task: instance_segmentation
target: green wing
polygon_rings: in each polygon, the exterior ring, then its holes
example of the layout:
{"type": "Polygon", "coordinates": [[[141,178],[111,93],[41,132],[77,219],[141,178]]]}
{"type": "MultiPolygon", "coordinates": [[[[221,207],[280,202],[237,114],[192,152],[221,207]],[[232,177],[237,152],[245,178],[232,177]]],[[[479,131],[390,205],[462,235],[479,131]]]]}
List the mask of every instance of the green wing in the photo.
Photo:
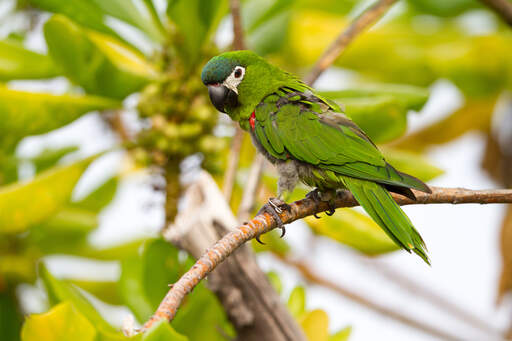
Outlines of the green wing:
{"type": "Polygon", "coordinates": [[[332,106],[312,94],[306,94],[287,89],[283,89],[277,93],[266,97],[258,106],[255,111],[255,119],[254,134],[265,149],[274,157],[285,160],[290,156],[301,161],[314,165],[322,169],[331,171],[341,175],[367,180],[398,187],[412,188],[422,191],[430,192],[429,188],[420,180],[396,170],[386,162],[380,152],[365,134],[350,120],[343,114],[334,112],[332,106]]]}

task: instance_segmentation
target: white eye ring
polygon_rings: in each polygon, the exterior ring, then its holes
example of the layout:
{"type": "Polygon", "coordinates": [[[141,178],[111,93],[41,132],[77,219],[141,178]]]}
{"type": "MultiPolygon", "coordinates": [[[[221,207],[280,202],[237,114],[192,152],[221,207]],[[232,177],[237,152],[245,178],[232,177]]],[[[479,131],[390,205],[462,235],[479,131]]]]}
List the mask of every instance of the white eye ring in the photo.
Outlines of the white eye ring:
{"type": "Polygon", "coordinates": [[[245,68],[241,66],[236,66],[233,70],[232,72],[226,79],[223,83],[225,86],[233,91],[238,94],[238,85],[240,84],[244,77],[245,73],[245,68]]]}

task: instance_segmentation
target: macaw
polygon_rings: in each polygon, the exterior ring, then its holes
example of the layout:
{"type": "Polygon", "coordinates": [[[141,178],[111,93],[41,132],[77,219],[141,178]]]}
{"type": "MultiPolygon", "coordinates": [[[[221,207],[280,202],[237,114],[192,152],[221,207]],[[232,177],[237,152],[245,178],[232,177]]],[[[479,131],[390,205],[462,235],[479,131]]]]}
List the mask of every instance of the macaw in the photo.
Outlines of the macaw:
{"type": "Polygon", "coordinates": [[[328,214],[334,213],[333,199],[337,189],[348,189],[369,215],[397,245],[409,252],[413,251],[429,265],[424,241],[400,206],[393,199],[389,191],[415,199],[412,189],[430,193],[429,187],[418,179],[395,169],[384,158],[376,146],[364,132],[344,114],[339,105],[321,96],[297,77],[271,64],[253,52],[244,50],[223,53],[212,58],[204,67],[201,75],[202,81],[208,88],[210,100],[217,110],[227,114],[251,135],[254,145],[277,169],[279,176],[277,198],[271,198],[261,209],[272,214],[284,232],[284,226],[278,214],[290,206],[285,202],[299,181],[316,189],[309,193],[319,200],[330,202],[328,214]]]}

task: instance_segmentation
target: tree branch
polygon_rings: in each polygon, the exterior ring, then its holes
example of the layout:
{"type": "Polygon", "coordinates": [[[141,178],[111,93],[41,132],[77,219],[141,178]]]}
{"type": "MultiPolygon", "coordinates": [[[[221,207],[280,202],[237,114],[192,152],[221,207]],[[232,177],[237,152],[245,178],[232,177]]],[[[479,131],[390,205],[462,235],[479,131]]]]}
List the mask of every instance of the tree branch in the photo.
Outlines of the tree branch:
{"type": "MultiPolygon", "coordinates": [[[[227,234],[204,253],[197,261],[193,267],[178,280],[169,291],[153,316],[145,323],[143,330],[149,329],[156,321],[163,319],[171,321],[176,314],[177,310],[185,296],[218,265],[239,247],[249,240],[269,231],[276,227],[276,223],[271,215],[265,213],[257,216],[248,223],[227,234]]],[[[512,203],[512,190],[471,190],[460,188],[445,188],[431,187],[432,194],[415,191],[416,201],[404,197],[397,194],[392,194],[396,202],[401,205],[420,204],[431,204],[446,203],[451,204],[474,203],[484,204],[499,203],[512,203]]],[[[306,198],[295,202],[290,205],[290,211],[281,212],[280,217],[284,224],[288,224],[294,221],[329,209],[328,202],[316,201],[311,198],[306,198]]],[[[359,205],[353,196],[347,190],[338,193],[335,203],[336,207],[351,207],[359,205]]]]}
{"type": "Polygon", "coordinates": [[[395,0],[381,0],[369,8],[357,18],[353,21],[351,25],[338,36],[324,52],[315,65],[310,73],[305,79],[306,84],[312,85],[318,78],[340,55],[354,39],[357,36],[373,24],[397,1],[395,0]]]}
{"type": "Polygon", "coordinates": [[[374,302],[337,282],[333,282],[314,273],[306,263],[276,255],[284,263],[293,267],[300,272],[303,278],[313,284],[322,286],[335,292],[357,303],[386,317],[394,320],[413,328],[443,340],[462,340],[460,338],[440,330],[421,321],[415,320],[401,312],[395,311],[381,304],[374,302]]]}
{"type": "MultiPolygon", "coordinates": [[[[240,157],[240,151],[244,135],[243,131],[236,123],[235,128],[235,133],[233,137],[228,161],[228,165],[225,174],[223,184],[223,193],[225,198],[228,203],[230,201],[235,180],[240,157]]],[[[245,46],[243,32],[243,27],[241,21],[240,8],[240,4],[239,0],[230,0],[230,7],[233,23],[233,35],[234,33],[233,46],[233,50],[241,50],[245,49],[245,46]]]]}
{"type": "Polygon", "coordinates": [[[489,7],[509,25],[512,26],[512,2],[511,2],[507,0],[480,0],[489,7]]]}
{"type": "Polygon", "coordinates": [[[243,27],[241,22],[240,5],[240,0],[230,0],[230,8],[232,17],[234,38],[233,43],[233,50],[244,50],[245,46],[243,34],[243,27]]]}

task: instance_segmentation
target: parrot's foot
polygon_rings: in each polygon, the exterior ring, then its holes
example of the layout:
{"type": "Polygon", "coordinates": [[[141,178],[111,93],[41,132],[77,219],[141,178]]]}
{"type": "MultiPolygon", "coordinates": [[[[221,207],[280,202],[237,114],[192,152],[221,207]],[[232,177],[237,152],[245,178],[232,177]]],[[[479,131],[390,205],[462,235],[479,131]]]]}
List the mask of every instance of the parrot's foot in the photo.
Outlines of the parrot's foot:
{"type": "MultiPolygon", "coordinates": [[[[285,210],[290,211],[291,207],[284,201],[277,198],[269,198],[268,202],[262,206],[262,208],[258,211],[257,215],[264,213],[269,213],[273,217],[277,224],[277,227],[281,229],[282,233],[281,232],[281,237],[285,236],[286,231],[285,226],[281,218],[280,219],[280,214],[285,210]]],[[[255,238],[260,244],[264,244],[259,238],[259,236],[255,238]]]]}
{"type": "MultiPolygon", "coordinates": [[[[320,192],[318,188],[315,188],[315,189],[306,194],[306,197],[314,200],[316,204],[316,205],[318,209],[318,203],[321,201],[327,201],[329,208],[329,210],[324,212],[326,215],[331,216],[334,214],[336,209],[334,199],[330,192],[324,193],[320,192]]],[[[322,217],[319,217],[316,213],[312,215],[319,220],[322,217]]]]}

